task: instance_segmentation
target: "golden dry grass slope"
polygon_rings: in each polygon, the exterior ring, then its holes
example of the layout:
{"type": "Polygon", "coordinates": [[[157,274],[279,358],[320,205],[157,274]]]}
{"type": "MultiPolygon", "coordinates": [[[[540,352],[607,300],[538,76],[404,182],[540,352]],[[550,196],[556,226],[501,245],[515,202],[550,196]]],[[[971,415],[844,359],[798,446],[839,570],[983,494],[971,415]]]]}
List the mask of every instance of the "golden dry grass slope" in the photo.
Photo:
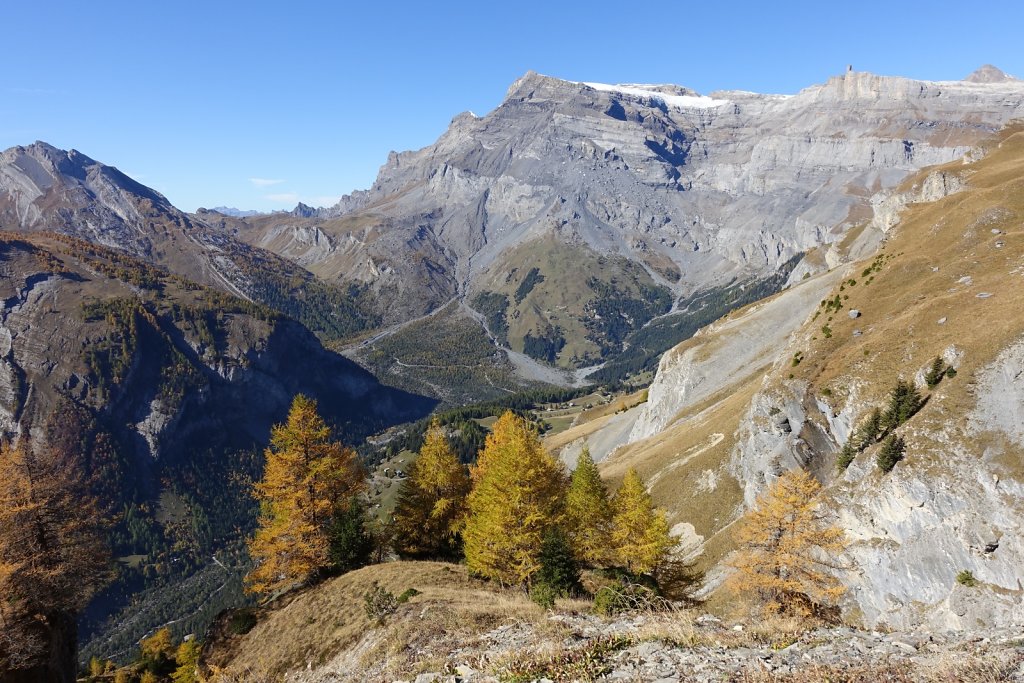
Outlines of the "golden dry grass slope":
{"type": "Polygon", "coordinates": [[[1024,130],[1011,127],[985,146],[980,161],[954,163],[924,171],[899,189],[913,198],[928,195],[927,188],[943,187],[936,202],[909,203],[874,255],[804,282],[828,284],[810,310],[796,304],[789,308],[799,323],[782,341],[751,354],[764,337],[748,333],[763,323],[763,311],[773,305],[784,307],[798,300],[799,286],[732,315],[666,354],[638,423],[648,425],[603,463],[603,472],[614,481],[630,466],[637,467],[704,569],[711,569],[711,587],[722,577],[714,566],[732,548],[730,525],[782,470],[808,466],[826,485],[830,504],[851,538],[848,612],[874,624],[968,627],[1020,618],[1022,594],[1014,571],[1024,553],[1016,533],[1024,524],[1024,491],[1020,419],[1024,391],[1019,380],[1024,356],[1024,307],[1020,293],[1024,269],[1024,130]],[[847,471],[836,472],[835,455],[854,427],[875,406],[882,407],[896,379],[915,381],[930,400],[900,431],[908,443],[907,458],[886,476],[873,465],[877,445],[858,457],[847,471]],[[942,356],[959,371],[929,392],[922,378],[935,356],[942,356]],[[964,569],[981,578],[982,586],[973,591],[958,584],[954,576],[964,569]],[[745,354],[752,360],[740,367],[735,360],[745,354]]]}
{"type": "MultiPolygon", "coordinates": [[[[206,667],[253,680],[277,680],[287,672],[326,667],[337,680],[392,680],[395,676],[440,669],[451,652],[474,641],[478,636],[504,624],[526,623],[547,634],[559,628],[546,620],[544,611],[532,603],[523,591],[506,591],[486,582],[470,578],[464,566],[437,562],[392,562],[360,569],[288,597],[260,612],[257,625],[246,635],[223,635],[209,646],[206,667]],[[380,621],[368,617],[363,596],[377,585],[397,596],[413,587],[420,592],[380,621]]],[[[583,607],[569,600],[559,602],[563,608],[583,607]]]]}

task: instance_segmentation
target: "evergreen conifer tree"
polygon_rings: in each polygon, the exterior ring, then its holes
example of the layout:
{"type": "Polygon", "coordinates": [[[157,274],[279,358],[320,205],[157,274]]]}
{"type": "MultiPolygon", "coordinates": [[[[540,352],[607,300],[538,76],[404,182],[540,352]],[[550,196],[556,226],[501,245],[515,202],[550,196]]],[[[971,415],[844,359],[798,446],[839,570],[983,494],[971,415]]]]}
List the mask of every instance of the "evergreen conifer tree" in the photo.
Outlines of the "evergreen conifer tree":
{"type": "Polygon", "coordinates": [[[936,356],[929,371],[926,373],[925,378],[926,383],[929,388],[933,388],[939,384],[946,373],[947,369],[945,362],[941,356],[936,356]]]}
{"type": "Polygon", "coordinates": [[[876,464],[883,473],[888,473],[894,468],[896,464],[904,458],[905,450],[905,443],[903,439],[895,434],[891,434],[883,443],[876,457],[876,464]]]}
{"type": "Polygon", "coordinates": [[[856,440],[855,446],[858,451],[863,451],[875,443],[882,432],[882,414],[880,409],[876,407],[862,423],[858,428],[854,436],[851,441],[856,440]]]}
{"type": "Polygon", "coordinates": [[[846,470],[854,460],[857,454],[857,450],[853,444],[853,440],[851,437],[844,445],[837,456],[836,463],[837,470],[841,472],[846,470]]]}
{"type": "Polygon", "coordinates": [[[543,583],[552,588],[558,596],[566,597],[582,591],[580,568],[567,536],[560,527],[550,527],[543,537],[539,555],[540,568],[536,577],[537,583],[543,583]]]}
{"type": "Polygon", "coordinates": [[[335,513],[328,532],[329,544],[330,568],[332,572],[342,573],[354,570],[368,564],[373,551],[373,539],[366,528],[366,517],[364,505],[358,497],[351,497],[349,502],[335,513]]]}
{"type": "Polygon", "coordinates": [[[882,417],[881,425],[884,431],[889,432],[909,420],[923,405],[922,399],[916,388],[912,384],[900,379],[891,391],[888,406],[882,417]]]}

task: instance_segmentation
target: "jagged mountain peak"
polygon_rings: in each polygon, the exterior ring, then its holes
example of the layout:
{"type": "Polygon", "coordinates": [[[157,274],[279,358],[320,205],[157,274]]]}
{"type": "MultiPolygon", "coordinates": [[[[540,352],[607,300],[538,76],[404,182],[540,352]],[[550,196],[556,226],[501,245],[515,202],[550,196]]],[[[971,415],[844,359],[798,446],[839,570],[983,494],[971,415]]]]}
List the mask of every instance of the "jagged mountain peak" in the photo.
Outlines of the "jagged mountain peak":
{"type": "Polygon", "coordinates": [[[75,149],[65,150],[43,141],[37,141],[29,145],[11,147],[0,154],[0,194],[6,189],[11,195],[12,185],[16,185],[22,198],[32,195],[37,198],[54,186],[67,187],[79,187],[87,190],[86,196],[94,196],[110,189],[119,189],[144,198],[158,204],[169,206],[168,200],[160,193],[136,181],[115,167],[104,164],[75,149]]]}
{"type": "Polygon", "coordinates": [[[290,214],[297,217],[311,217],[316,215],[321,209],[313,207],[301,202],[299,202],[290,214]]]}
{"type": "Polygon", "coordinates": [[[1020,82],[1020,79],[1005,73],[996,66],[989,64],[985,64],[977,69],[964,79],[964,81],[974,83],[998,83],[1011,82],[1015,81],[1020,82]]]}
{"type": "Polygon", "coordinates": [[[68,159],[73,160],[83,165],[93,165],[94,160],[74,149],[64,150],[42,140],[38,140],[30,144],[14,146],[4,151],[2,156],[15,155],[27,155],[42,160],[55,162],[61,159],[68,159]]]}

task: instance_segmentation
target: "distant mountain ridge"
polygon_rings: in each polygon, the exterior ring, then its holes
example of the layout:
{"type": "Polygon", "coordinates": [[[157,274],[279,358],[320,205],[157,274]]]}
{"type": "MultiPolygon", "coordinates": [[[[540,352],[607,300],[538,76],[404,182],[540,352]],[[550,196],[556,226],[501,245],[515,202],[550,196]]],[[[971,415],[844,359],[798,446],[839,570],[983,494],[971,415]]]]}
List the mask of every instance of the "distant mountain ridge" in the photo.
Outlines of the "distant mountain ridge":
{"type": "Polygon", "coordinates": [[[522,379],[552,381],[549,364],[568,371],[604,364],[600,377],[608,381],[645,368],[708,315],[765,292],[873,249],[890,210],[889,198],[902,179],[923,166],[959,159],[980,140],[1024,112],[1024,83],[986,65],[963,81],[929,82],[850,71],[792,96],[717,91],[705,97],[681,86],[571,82],[530,72],[511,86],[503,103],[484,117],[461,113],[436,143],[416,152],[391,153],[372,188],[345,196],[333,207],[298,206],[292,211],[241,217],[207,209],[184,215],[157,193],[77,152],[63,152],[43,143],[10,149],[0,157],[0,226],[17,231],[58,230],[126,251],[194,280],[277,308],[297,318],[326,339],[348,339],[373,329],[378,332],[345,353],[417,391],[426,385],[401,352],[456,326],[484,326],[476,358],[494,352],[483,371],[513,362],[522,379]],[[417,339],[390,344],[400,354],[375,352],[377,342],[422,317],[417,339]]]}
{"type": "Polygon", "coordinates": [[[240,210],[234,207],[218,206],[211,209],[213,211],[229,216],[242,218],[260,215],[264,213],[256,210],[240,210]]]}

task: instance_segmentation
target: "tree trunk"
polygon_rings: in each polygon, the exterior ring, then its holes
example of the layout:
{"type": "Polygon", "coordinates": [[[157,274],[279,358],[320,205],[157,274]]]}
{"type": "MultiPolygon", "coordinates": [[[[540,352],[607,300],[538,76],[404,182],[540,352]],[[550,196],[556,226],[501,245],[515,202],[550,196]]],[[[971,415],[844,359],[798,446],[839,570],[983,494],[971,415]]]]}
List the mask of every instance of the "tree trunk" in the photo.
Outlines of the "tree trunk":
{"type": "Polygon", "coordinates": [[[77,625],[74,616],[66,613],[47,614],[46,643],[46,653],[39,663],[32,667],[8,671],[0,671],[0,683],[75,683],[77,668],[77,625]]]}

